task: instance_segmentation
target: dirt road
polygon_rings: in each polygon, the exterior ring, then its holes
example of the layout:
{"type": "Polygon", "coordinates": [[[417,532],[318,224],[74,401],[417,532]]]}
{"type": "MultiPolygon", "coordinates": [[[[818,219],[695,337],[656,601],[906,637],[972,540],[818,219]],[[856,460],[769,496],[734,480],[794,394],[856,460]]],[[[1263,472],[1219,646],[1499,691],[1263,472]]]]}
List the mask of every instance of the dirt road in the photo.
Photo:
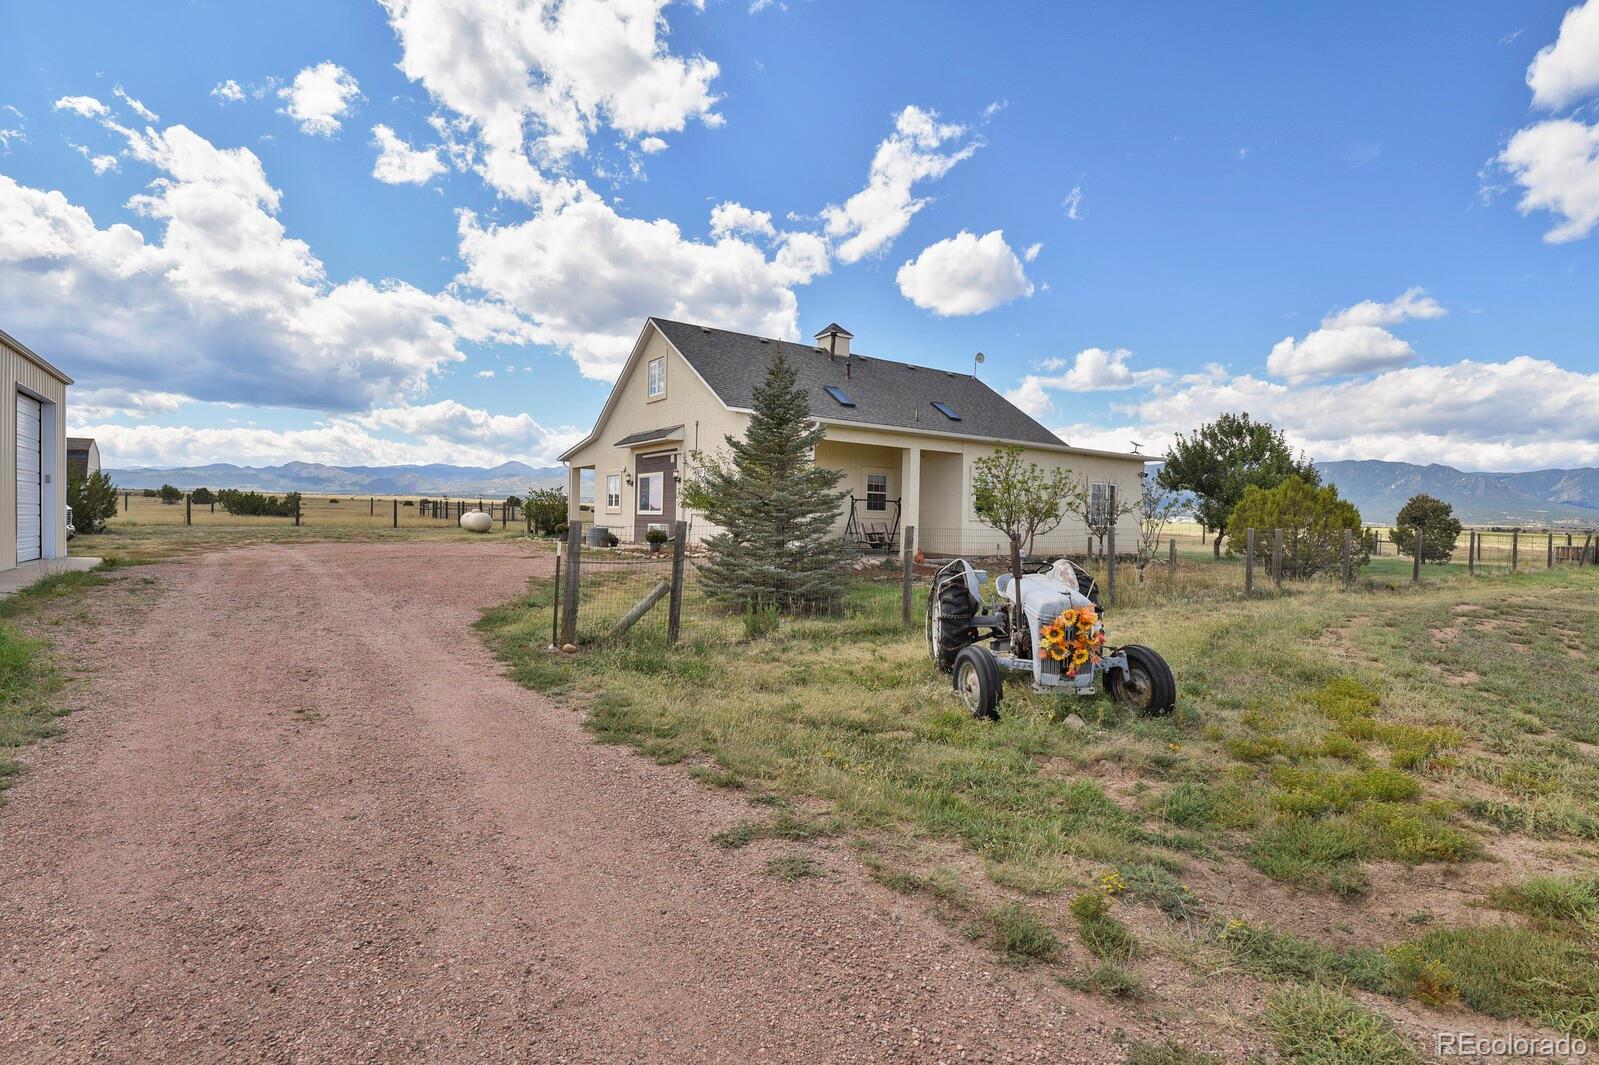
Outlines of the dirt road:
{"type": "Polygon", "coordinates": [[[541,561],[509,544],[412,543],[257,546],[129,572],[126,588],[90,592],[100,617],[80,626],[95,673],[72,688],[65,737],[29,752],[30,769],[0,810],[0,1062],[447,1061],[611,1062],[1106,1061],[1120,1056],[1095,1011],[1026,974],[1009,971],[907,902],[866,881],[842,846],[821,853],[828,876],[789,885],[762,874],[777,844],[723,852],[707,837],[750,815],[749,806],[621,749],[592,743],[575,715],[508,681],[468,627],[481,607],[514,596],[541,561]]]}

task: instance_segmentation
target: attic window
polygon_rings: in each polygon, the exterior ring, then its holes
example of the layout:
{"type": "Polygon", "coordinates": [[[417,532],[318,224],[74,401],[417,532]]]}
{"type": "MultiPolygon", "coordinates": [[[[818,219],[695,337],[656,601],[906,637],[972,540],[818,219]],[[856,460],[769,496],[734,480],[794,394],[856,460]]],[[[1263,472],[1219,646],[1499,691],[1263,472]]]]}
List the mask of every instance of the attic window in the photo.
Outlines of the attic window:
{"type": "Polygon", "coordinates": [[[931,404],[936,410],[952,421],[961,421],[961,417],[949,406],[943,402],[933,401],[931,404]]]}
{"type": "Polygon", "coordinates": [[[847,407],[853,407],[856,405],[841,388],[829,385],[830,386],[824,386],[827,393],[842,406],[847,407]]]}

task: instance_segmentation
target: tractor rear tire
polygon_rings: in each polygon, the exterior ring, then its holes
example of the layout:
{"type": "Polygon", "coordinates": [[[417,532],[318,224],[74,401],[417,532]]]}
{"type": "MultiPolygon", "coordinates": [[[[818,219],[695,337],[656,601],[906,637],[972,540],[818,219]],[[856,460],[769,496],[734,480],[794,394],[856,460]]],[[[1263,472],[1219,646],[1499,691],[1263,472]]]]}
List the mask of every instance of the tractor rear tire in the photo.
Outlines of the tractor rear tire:
{"type": "Polygon", "coordinates": [[[971,623],[978,607],[964,581],[959,579],[948,579],[939,584],[935,584],[928,598],[926,629],[929,655],[939,670],[945,673],[951,672],[957,656],[963,648],[973,643],[979,635],[971,623]]]}
{"type": "Polygon", "coordinates": [[[1171,713],[1175,706],[1177,691],[1174,675],[1165,660],[1153,649],[1140,645],[1128,645],[1120,649],[1128,659],[1128,671],[1113,669],[1106,673],[1106,689],[1116,703],[1143,716],[1163,716],[1171,713]]]}
{"type": "Polygon", "coordinates": [[[999,716],[998,707],[1003,695],[1002,675],[992,652],[983,646],[971,645],[962,649],[956,657],[952,674],[952,686],[974,718],[996,720],[999,716]]]}

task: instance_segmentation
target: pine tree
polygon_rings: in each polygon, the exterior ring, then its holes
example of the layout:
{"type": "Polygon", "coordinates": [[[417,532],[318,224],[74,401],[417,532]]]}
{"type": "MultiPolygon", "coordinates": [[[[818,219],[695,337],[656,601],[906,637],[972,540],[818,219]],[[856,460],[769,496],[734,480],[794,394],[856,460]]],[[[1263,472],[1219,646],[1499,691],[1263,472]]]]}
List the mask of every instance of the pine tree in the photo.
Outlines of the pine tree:
{"type": "Polygon", "coordinates": [[[815,611],[837,608],[843,591],[838,569],[854,552],[834,531],[846,493],[836,490],[843,473],[815,465],[813,451],[824,435],[823,427],[811,419],[807,396],[797,385],[797,372],[778,343],[763,383],[754,390],[753,412],[743,440],[725,437],[729,453],[725,460],[700,456],[701,476],[687,488],[687,502],[723,530],[705,540],[706,558],[700,569],[702,583],[712,597],[750,610],[773,607],[784,612],[815,611]]]}

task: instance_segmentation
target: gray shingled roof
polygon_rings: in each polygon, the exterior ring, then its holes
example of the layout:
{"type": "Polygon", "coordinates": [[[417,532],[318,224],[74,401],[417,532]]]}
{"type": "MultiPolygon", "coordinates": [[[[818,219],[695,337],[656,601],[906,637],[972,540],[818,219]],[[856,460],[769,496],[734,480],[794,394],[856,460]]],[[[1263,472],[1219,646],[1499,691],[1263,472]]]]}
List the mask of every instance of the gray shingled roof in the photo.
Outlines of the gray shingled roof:
{"type": "MultiPolygon", "coordinates": [[[[799,383],[809,396],[812,414],[819,418],[948,433],[984,438],[1063,446],[1063,441],[978,379],[966,374],[853,354],[846,379],[846,358],[832,359],[812,345],[784,341],[785,351],[797,368],[799,383]],[[829,385],[842,389],[855,406],[845,408],[824,390],[829,385]],[[951,421],[932,406],[934,402],[947,404],[962,420],[951,421]]],[[[659,318],[651,319],[728,406],[747,408],[753,405],[753,389],[762,380],[775,340],[659,318]]]]}
{"type": "Polygon", "coordinates": [[[683,427],[682,423],[672,426],[642,431],[628,435],[616,441],[613,446],[618,447],[671,438],[680,438],[683,427]]]}

